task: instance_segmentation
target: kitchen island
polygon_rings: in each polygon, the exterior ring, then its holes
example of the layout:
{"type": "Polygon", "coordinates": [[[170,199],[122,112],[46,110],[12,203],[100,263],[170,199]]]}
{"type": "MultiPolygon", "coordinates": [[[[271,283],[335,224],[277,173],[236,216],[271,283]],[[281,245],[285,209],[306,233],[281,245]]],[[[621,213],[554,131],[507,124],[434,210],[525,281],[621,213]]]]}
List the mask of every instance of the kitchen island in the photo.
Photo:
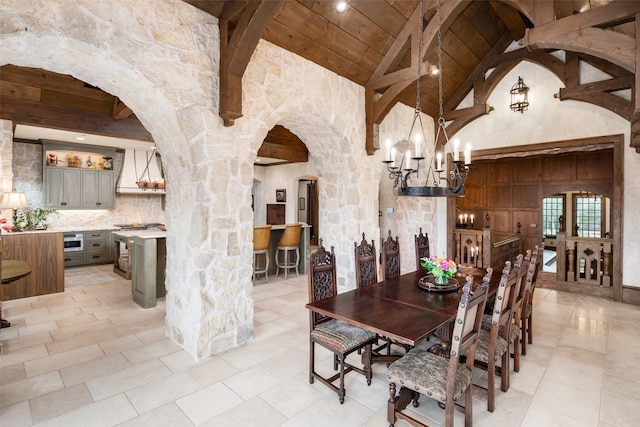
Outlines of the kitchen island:
{"type": "Polygon", "coordinates": [[[113,232],[114,240],[118,254],[114,266],[114,271],[122,270],[120,251],[121,243],[125,243],[128,251],[127,260],[129,268],[127,272],[132,280],[132,290],[133,300],[144,308],[156,307],[156,298],[165,296],[166,241],[166,231],[160,230],[122,230],[113,232]]]}

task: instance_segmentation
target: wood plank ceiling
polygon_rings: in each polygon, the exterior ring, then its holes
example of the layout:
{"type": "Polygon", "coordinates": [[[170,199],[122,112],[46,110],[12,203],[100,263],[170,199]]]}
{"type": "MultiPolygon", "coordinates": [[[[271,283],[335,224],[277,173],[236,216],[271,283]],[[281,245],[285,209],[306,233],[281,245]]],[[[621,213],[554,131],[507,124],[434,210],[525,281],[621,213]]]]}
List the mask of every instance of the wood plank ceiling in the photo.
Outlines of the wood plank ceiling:
{"type": "MultiPolygon", "coordinates": [[[[260,38],[301,56],[365,87],[367,111],[367,150],[371,154],[377,149],[373,137],[373,128],[398,101],[415,108],[416,92],[419,0],[348,0],[348,9],[342,13],[336,12],[334,0],[183,0],[220,19],[221,47],[221,86],[220,115],[228,126],[241,115],[242,75],[260,38]]],[[[446,120],[453,120],[449,136],[475,118],[490,111],[485,99],[498,81],[483,80],[487,70],[494,68],[496,75],[503,75],[525,56],[550,68],[565,81],[571,70],[549,54],[553,49],[532,47],[515,54],[504,54],[505,49],[512,43],[523,38],[526,29],[534,27],[533,23],[508,3],[520,3],[537,16],[537,25],[584,15],[609,4],[612,0],[555,0],[551,9],[550,2],[517,1],[512,2],[441,0],[443,106],[446,120]],[[454,111],[458,105],[473,89],[475,105],[470,109],[454,111]]],[[[4,65],[0,70],[0,117],[20,123],[146,140],[151,138],[132,112],[114,96],[84,85],[71,77],[48,72],[4,65]]],[[[420,103],[422,111],[436,118],[439,111],[438,78],[429,72],[437,63],[437,0],[425,0],[423,60],[420,103]]],[[[609,96],[604,106],[632,121],[635,104],[611,99],[610,91],[634,88],[634,74],[621,66],[577,52],[575,61],[584,60],[613,76],[618,83],[599,88],[599,92],[609,96]]],[[[635,6],[603,7],[614,19],[594,18],[601,26],[635,40],[635,6]]],[[[303,153],[285,145],[277,148],[278,141],[293,144],[286,130],[274,128],[259,154],[292,162],[301,161],[303,153]]],[[[579,81],[568,81],[564,98],[597,103],[602,100],[582,87],[579,81]]],[[[595,25],[588,20],[585,25],[575,19],[566,26],[595,25]]]]}

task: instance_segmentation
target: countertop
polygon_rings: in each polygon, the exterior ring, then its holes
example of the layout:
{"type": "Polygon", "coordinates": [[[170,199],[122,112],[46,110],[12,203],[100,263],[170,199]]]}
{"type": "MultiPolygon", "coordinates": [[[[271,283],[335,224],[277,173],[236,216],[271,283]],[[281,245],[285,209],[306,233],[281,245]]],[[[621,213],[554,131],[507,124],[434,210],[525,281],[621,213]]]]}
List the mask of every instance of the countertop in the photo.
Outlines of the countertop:
{"type": "Polygon", "coordinates": [[[134,237],[139,237],[147,239],[158,238],[166,238],[166,231],[158,230],[119,230],[117,231],[113,231],[111,235],[125,238],[134,237]]]}

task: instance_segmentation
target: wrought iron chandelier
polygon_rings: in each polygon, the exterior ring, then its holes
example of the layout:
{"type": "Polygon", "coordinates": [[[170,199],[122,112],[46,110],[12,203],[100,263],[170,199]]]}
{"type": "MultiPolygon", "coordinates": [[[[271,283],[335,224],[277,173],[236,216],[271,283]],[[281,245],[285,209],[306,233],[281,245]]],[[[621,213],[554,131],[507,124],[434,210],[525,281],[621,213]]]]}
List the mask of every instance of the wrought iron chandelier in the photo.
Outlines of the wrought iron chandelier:
{"type": "Polygon", "coordinates": [[[459,141],[455,139],[452,148],[446,131],[443,110],[442,53],[441,13],[439,0],[437,6],[437,35],[439,106],[439,113],[433,151],[429,156],[426,180],[424,186],[409,186],[409,178],[415,174],[418,178],[421,161],[425,159],[423,155],[422,140],[425,134],[422,121],[420,104],[421,96],[421,58],[423,39],[424,0],[420,0],[420,16],[417,69],[416,96],[416,105],[408,139],[399,141],[396,145],[404,146],[400,161],[396,162],[396,149],[391,147],[390,141],[386,142],[385,163],[389,174],[389,178],[393,180],[393,190],[396,196],[447,197],[459,197],[465,194],[465,182],[467,178],[471,161],[471,149],[468,143],[464,152],[464,160],[460,160],[459,141]],[[445,171],[447,158],[445,153],[448,146],[453,158],[453,165],[448,177],[445,171]],[[443,152],[437,152],[437,142],[441,132],[445,139],[443,152]],[[412,138],[415,149],[413,157],[411,154],[412,138]]]}

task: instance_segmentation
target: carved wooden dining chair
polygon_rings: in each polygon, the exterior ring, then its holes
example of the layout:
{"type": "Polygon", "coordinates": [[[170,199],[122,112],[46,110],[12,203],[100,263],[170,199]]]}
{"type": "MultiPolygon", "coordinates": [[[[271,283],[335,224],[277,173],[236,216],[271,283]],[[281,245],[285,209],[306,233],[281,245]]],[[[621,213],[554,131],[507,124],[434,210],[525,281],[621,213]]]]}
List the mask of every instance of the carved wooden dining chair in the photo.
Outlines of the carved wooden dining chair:
{"type": "Polygon", "coordinates": [[[533,306],[533,295],[535,290],[538,274],[540,270],[543,259],[543,251],[544,245],[542,242],[540,245],[536,245],[532,255],[524,285],[525,287],[525,293],[522,310],[522,315],[520,321],[521,335],[521,354],[526,356],[526,349],[527,343],[532,345],[533,328],[532,324],[533,306]]]}
{"type": "Polygon", "coordinates": [[[471,292],[472,280],[470,276],[466,278],[454,323],[453,333],[448,358],[422,350],[416,347],[388,367],[387,376],[389,381],[388,422],[393,427],[397,419],[401,418],[416,426],[426,426],[403,410],[411,400],[416,408],[420,395],[425,395],[445,406],[445,427],[453,427],[453,407],[465,412],[465,425],[471,426],[472,414],[472,372],[475,349],[490,280],[490,274],[484,276],[482,286],[476,286],[475,292],[471,292]],[[466,364],[458,363],[461,356],[466,356],[466,364]],[[464,407],[456,401],[464,395],[464,407]],[[397,384],[402,386],[396,395],[397,384]]]}
{"type": "Polygon", "coordinates": [[[531,258],[531,250],[526,250],[526,256],[518,255],[514,269],[516,273],[516,283],[514,289],[516,296],[513,306],[513,310],[514,314],[512,324],[511,322],[509,335],[510,341],[510,345],[513,345],[513,365],[515,373],[520,371],[520,360],[521,338],[522,334],[520,326],[520,321],[525,298],[525,278],[527,274],[529,265],[531,258]]]}
{"type": "MultiPolygon", "coordinates": [[[[513,307],[516,297],[515,287],[517,279],[516,274],[511,274],[511,261],[506,261],[496,295],[492,314],[490,318],[491,326],[489,330],[483,328],[479,333],[474,365],[477,368],[487,371],[487,387],[474,382],[474,388],[487,394],[487,410],[491,412],[495,411],[495,375],[499,375],[501,379],[501,391],[506,392],[509,387],[509,363],[510,359],[509,348],[509,336],[514,314],[513,307]],[[500,367],[495,363],[501,360],[500,367]]],[[[483,323],[486,323],[486,314],[483,318],[483,323]]]]}
{"type": "MultiPolygon", "coordinates": [[[[341,404],[343,403],[346,393],[344,385],[344,375],[352,370],[364,375],[369,386],[372,378],[371,361],[371,348],[376,339],[376,333],[357,327],[345,322],[327,317],[314,312],[310,310],[310,341],[309,382],[313,383],[315,378],[319,380],[337,393],[341,404]],[[318,344],[334,353],[334,370],[340,369],[338,373],[328,378],[322,376],[315,371],[315,344],[318,344]],[[364,365],[361,369],[346,362],[346,357],[351,353],[360,349],[363,350],[362,360],[364,365]],[[333,383],[339,379],[339,386],[333,383]]],[[[322,239],[319,239],[318,250],[309,256],[308,269],[309,299],[311,303],[337,295],[336,264],[333,246],[330,253],[325,250],[322,239]]]]}
{"type": "Polygon", "coordinates": [[[359,245],[355,241],[354,246],[356,281],[357,287],[359,288],[373,284],[378,282],[377,273],[377,255],[374,241],[372,240],[370,245],[366,240],[365,233],[362,233],[362,240],[359,245]]]}
{"type": "Polygon", "coordinates": [[[388,230],[388,239],[381,238],[381,268],[383,276],[383,280],[396,278],[400,276],[401,272],[400,261],[400,249],[398,237],[396,235],[395,241],[391,236],[391,230],[388,230]]]}
{"type": "Polygon", "coordinates": [[[418,235],[414,235],[414,239],[416,256],[416,270],[420,270],[422,268],[421,263],[421,259],[430,257],[429,241],[428,234],[422,234],[422,228],[420,227],[418,235]]]}

